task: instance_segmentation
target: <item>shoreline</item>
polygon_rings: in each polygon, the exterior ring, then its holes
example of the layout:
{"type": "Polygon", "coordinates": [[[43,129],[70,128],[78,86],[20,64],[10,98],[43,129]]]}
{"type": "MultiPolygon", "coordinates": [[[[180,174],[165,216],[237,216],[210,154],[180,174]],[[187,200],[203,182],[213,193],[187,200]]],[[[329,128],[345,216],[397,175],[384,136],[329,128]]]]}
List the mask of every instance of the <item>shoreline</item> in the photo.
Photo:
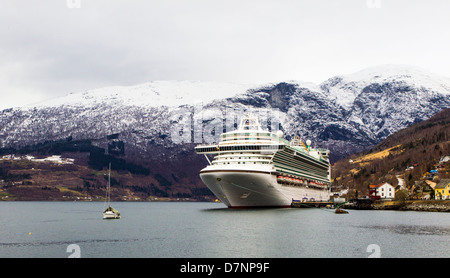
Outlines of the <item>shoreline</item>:
{"type": "MultiPolygon", "coordinates": [[[[407,200],[405,201],[377,201],[372,204],[366,204],[362,203],[358,204],[350,203],[340,206],[342,209],[359,210],[387,210],[410,211],[437,212],[450,212],[450,200],[407,200]]],[[[113,202],[191,202],[206,202],[217,203],[214,201],[205,200],[183,199],[178,199],[163,198],[165,199],[151,200],[113,200],[113,202]]],[[[55,200],[15,200],[12,199],[8,200],[0,200],[0,202],[75,202],[104,202],[104,200],[55,200]]],[[[295,207],[300,208],[300,205],[295,207]]]]}

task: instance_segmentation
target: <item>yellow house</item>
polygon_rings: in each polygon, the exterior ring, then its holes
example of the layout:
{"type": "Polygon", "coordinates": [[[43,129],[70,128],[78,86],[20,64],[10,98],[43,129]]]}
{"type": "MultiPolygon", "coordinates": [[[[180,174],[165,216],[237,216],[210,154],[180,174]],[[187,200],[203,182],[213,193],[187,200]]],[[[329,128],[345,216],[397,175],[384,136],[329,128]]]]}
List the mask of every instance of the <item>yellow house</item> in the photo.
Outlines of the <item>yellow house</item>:
{"type": "Polygon", "coordinates": [[[450,179],[442,179],[435,187],[435,199],[439,199],[441,200],[446,199],[450,199],[450,179]]]}

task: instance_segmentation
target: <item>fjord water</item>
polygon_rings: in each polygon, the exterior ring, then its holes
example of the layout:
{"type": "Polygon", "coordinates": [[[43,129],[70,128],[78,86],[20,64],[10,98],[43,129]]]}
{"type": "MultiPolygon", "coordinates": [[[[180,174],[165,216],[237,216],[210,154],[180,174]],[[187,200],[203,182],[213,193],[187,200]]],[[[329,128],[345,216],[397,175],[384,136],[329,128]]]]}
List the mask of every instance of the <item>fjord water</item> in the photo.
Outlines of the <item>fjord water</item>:
{"type": "Polygon", "coordinates": [[[0,202],[0,257],[43,257],[62,258],[73,256],[101,258],[105,257],[126,258],[133,257],[156,258],[302,258],[306,257],[325,258],[364,258],[375,256],[384,258],[395,257],[450,257],[450,214],[444,213],[401,211],[365,211],[349,210],[350,214],[334,214],[333,210],[288,208],[278,209],[229,209],[220,203],[160,202],[119,202],[111,204],[122,214],[121,220],[102,220],[103,203],[95,202],[0,202]]]}

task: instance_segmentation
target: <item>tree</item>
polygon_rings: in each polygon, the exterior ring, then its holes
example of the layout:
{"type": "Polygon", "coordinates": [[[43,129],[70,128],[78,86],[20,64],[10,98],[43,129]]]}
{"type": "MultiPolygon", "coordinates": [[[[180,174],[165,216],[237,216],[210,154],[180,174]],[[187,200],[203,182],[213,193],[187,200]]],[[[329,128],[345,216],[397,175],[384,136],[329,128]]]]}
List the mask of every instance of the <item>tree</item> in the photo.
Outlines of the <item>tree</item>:
{"type": "Polygon", "coordinates": [[[409,198],[409,194],[407,190],[403,189],[398,191],[397,191],[395,195],[395,199],[393,200],[398,201],[400,201],[403,205],[408,198],[409,198]]]}

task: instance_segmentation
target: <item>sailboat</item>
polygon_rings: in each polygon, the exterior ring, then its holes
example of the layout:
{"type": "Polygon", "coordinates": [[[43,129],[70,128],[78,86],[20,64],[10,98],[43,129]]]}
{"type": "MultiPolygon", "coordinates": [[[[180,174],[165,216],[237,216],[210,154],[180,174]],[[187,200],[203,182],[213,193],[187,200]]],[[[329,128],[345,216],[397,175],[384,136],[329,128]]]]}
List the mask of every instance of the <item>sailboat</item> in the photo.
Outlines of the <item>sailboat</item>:
{"type": "Polygon", "coordinates": [[[111,162],[109,165],[108,182],[106,196],[105,204],[107,204],[107,208],[104,210],[103,215],[103,219],[120,219],[120,212],[110,206],[110,180],[111,166],[111,162]]]}

